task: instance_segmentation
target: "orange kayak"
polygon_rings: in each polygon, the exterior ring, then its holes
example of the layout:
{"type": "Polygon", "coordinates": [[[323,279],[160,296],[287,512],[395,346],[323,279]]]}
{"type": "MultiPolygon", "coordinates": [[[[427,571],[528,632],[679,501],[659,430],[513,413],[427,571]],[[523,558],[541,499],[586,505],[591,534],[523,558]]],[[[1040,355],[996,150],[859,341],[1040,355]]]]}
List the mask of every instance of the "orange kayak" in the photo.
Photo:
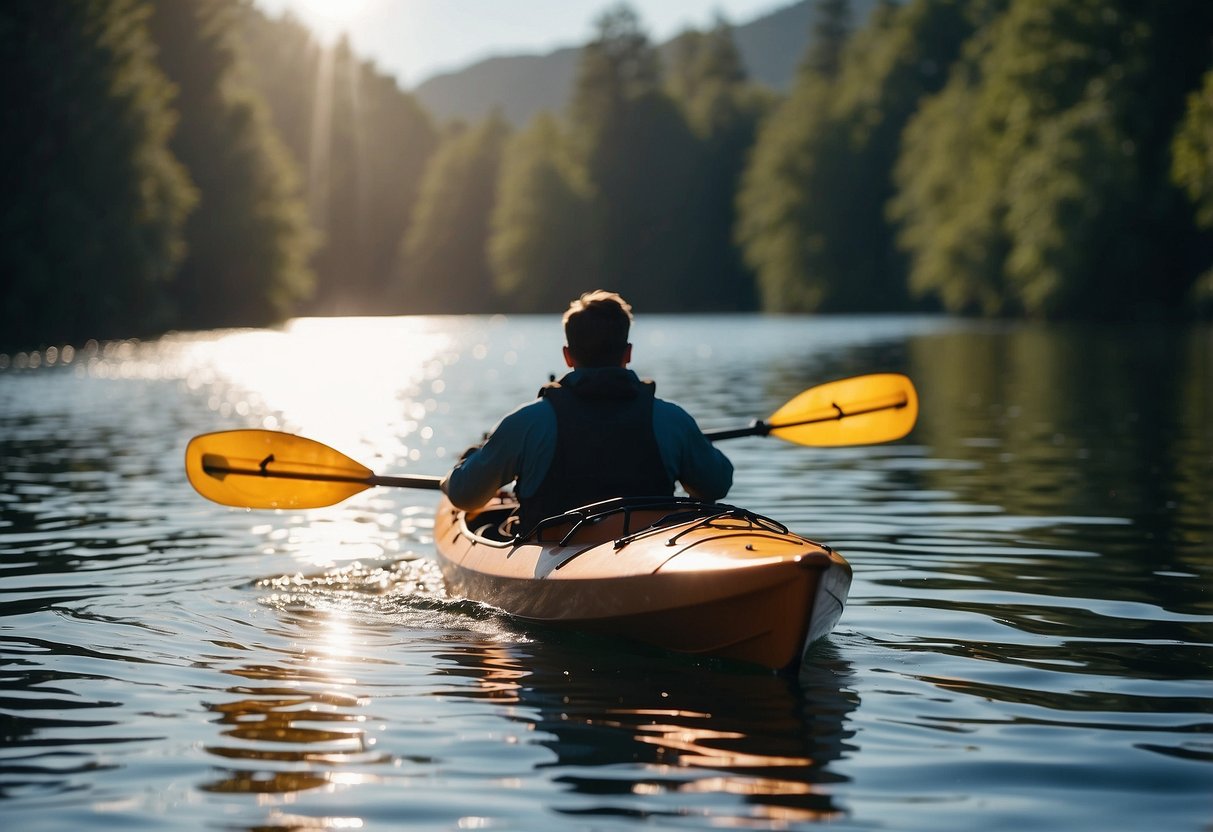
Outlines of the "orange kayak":
{"type": "Polygon", "coordinates": [[[435,539],[440,565],[450,594],[494,606],[523,621],[560,625],[632,639],[675,651],[736,659],[780,670],[798,664],[807,646],[832,630],[842,612],[853,575],[850,565],[834,550],[796,535],[777,522],[737,507],[676,498],[615,499],[547,519],[525,539],[512,538],[510,523],[516,504],[501,498],[476,511],[457,510],[443,496],[435,520],[435,539]]]}

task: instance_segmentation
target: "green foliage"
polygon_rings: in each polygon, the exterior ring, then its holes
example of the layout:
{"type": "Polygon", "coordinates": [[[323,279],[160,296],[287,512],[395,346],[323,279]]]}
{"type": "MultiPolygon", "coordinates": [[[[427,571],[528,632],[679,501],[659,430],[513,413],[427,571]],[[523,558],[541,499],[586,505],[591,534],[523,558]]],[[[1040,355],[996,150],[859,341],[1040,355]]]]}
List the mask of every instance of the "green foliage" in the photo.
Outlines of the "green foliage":
{"type": "Polygon", "coordinates": [[[167,147],[175,119],[170,108],[171,87],[154,63],[154,51],[146,32],[144,7],[128,1],[59,0],[53,3],[20,2],[0,4],[0,56],[8,79],[2,92],[4,113],[0,142],[5,168],[0,217],[0,342],[16,346],[152,333],[172,323],[166,289],[183,251],[181,226],[195,197],[185,173],[167,147]]]}
{"type": "Polygon", "coordinates": [[[1196,209],[1196,222],[1205,233],[1197,248],[1197,267],[1205,269],[1190,289],[1190,304],[1207,317],[1213,317],[1213,238],[1213,171],[1213,68],[1205,73],[1201,88],[1189,95],[1182,123],[1176,134],[1173,145],[1172,180],[1184,190],[1196,209]]]}
{"type": "Polygon", "coordinates": [[[306,267],[312,239],[292,160],[273,130],[264,103],[249,86],[235,33],[235,0],[160,0],[152,5],[151,32],[159,48],[159,63],[177,87],[176,107],[182,116],[170,147],[186,166],[200,194],[199,204],[186,224],[187,256],[178,273],[172,293],[178,304],[178,325],[192,328],[231,325],[262,325],[284,319],[311,290],[312,276],[306,267]]]}
{"type": "Polygon", "coordinates": [[[145,0],[61,0],[0,4],[0,55],[10,72],[0,150],[6,153],[5,199],[0,206],[0,340],[7,345],[153,333],[167,328],[267,323],[299,309],[316,274],[311,314],[554,310],[588,287],[616,288],[645,310],[879,311],[942,307],[957,313],[1060,318],[1213,312],[1213,4],[1203,0],[878,0],[866,21],[852,20],[850,0],[821,0],[797,84],[783,100],[749,82],[727,23],[681,35],[669,46],[665,68],[634,11],[624,4],[606,10],[583,54],[565,115],[543,115],[513,137],[499,118],[439,132],[413,97],[342,42],[324,48],[295,18],[268,18],[248,0],[153,0],[153,17],[145,0]]]}
{"type": "Polygon", "coordinates": [[[571,298],[583,291],[585,274],[590,273],[595,258],[590,235],[590,204],[583,176],[570,155],[570,144],[558,119],[546,114],[537,117],[528,127],[511,138],[503,152],[497,197],[491,220],[490,253],[495,288],[508,308],[523,311],[557,311],[563,309],[571,298]]]}
{"type": "Polygon", "coordinates": [[[584,50],[569,111],[574,159],[584,174],[591,200],[589,238],[594,257],[591,269],[581,276],[584,289],[599,286],[615,289],[645,309],[676,309],[688,297],[687,281],[693,256],[694,234],[683,220],[694,205],[693,185],[697,162],[698,143],[680,110],[662,89],[658,57],[632,9],[619,5],[598,20],[597,36],[584,50]]]}
{"type": "Polygon", "coordinates": [[[851,0],[817,0],[810,44],[801,69],[801,73],[822,78],[833,78],[838,74],[842,61],[842,54],[851,32],[851,0]]]}
{"type": "Polygon", "coordinates": [[[625,4],[619,4],[605,11],[597,21],[596,37],[583,48],[570,105],[570,121],[592,147],[598,134],[609,129],[609,121],[631,102],[658,90],[660,86],[660,61],[634,10],[625,4]]]}
{"type": "Polygon", "coordinates": [[[1180,129],[1176,132],[1173,148],[1172,180],[1185,191],[1197,209],[1196,220],[1202,228],[1213,229],[1213,68],[1205,73],[1200,89],[1191,93],[1186,101],[1186,109],[1180,129]]]}
{"type": "Polygon", "coordinates": [[[737,218],[736,194],[749,152],[754,143],[759,124],[774,104],[772,94],[748,82],[730,27],[721,20],[708,32],[689,31],[678,38],[671,47],[667,86],[693,131],[697,142],[696,169],[691,176],[691,201],[682,219],[691,239],[691,256],[683,286],[682,309],[753,310],[757,305],[754,278],[731,237],[737,218]]]}
{"type": "Polygon", "coordinates": [[[757,275],[765,308],[775,311],[852,311],[901,309],[907,306],[903,263],[896,250],[884,207],[893,194],[892,173],[904,127],[924,97],[940,87],[948,67],[972,29],[959,3],[948,0],[921,0],[902,6],[878,6],[868,27],[856,33],[841,54],[840,66],[833,76],[805,69],[787,100],[771,115],[760,134],[739,195],[740,213],[736,236],[757,275]]]}
{"type": "Polygon", "coordinates": [[[441,144],[425,173],[415,209],[415,219],[404,241],[402,286],[405,308],[413,312],[434,312],[493,311],[496,307],[496,295],[487,246],[490,219],[493,212],[502,151],[510,130],[497,113],[477,127],[456,131],[441,144]]]}
{"type": "Polygon", "coordinates": [[[317,275],[316,294],[309,311],[326,314],[359,314],[404,311],[410,307],[390,304],[397,295],[400,239],[408,233],[421,181],[438,141],[438,132],[415,98],[372,64],[357,57],[346,38],[329,48],[321,47],[307,28],[289,16],[273,20],[246,4],[242,30],[257,87],[271,105],[273,120],[302,172],[311,224],[319,232],[320,244],[312,263],[317,275]]]}
{"type": "Polygon", "coordinates": [[[1096,0],[1020,0],[974,37],[942,93],[925,105],[906,132],[898,174],[901,191],[891,210],[902,226],[902,242],[912,258],[911,285],[917,292],[937,294],[949,309],[994,314],[1021,313],[1036,317],[1112,316],[1136,312],[1142,305],[1171,310],[1180,303],[1193,274],[1183,253],[1192,249],[1191,220],[1166,177],[1170,141],[1184,96],[1208,64],[1213,6],[1199,1],[1150,4],[1096,0]]]}

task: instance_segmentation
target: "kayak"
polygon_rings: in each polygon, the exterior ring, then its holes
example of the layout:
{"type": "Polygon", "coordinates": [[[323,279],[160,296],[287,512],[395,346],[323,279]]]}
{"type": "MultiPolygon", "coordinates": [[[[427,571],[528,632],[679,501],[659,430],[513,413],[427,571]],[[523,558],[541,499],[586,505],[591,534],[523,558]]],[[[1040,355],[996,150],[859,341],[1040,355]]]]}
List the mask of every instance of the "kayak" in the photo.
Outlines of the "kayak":
{"type": "MultiPolygon", "coordinates": [[[[779,669],[798,664],[808,646],[831,631],[841,615],[853,576],[849,564],[831,548],[798,536],[776,521],[733,506],[671,497],[609,500],[549,518],[520,538],[510,523],[518,504],[502,498],[469,513],[455,508],[443,496],[434,522],[438,559],[450,593],[498,608],[524,621],[565,625],[626,637],[676,651],[737,659],[779,669]]],[[[232,507],[294,510],[332,505],[376,486],[441,490],[441,476],[381,476],[341,452],[309,438],[269,430],[244,429],[196,435],[186,446],[185,467],[190,484],[207,499],[232,507]]],[[[800,446],[839,447],[894,441],[907,435],[917,421],[918,397],[911,380],[897,373],[879,373],[831,381],[802,391],[767,418],[743,427],[705,432],[710,441],[770,435],[800,446]]]]}
{"type": "Polygon", "coordinates": [[[673,651],[738,660],[780,670],[797,665],[808,646],[831,631],[842,613],[852,578],[851,565],[833,549],[800,536],[774,520],[734,506],[674,497],[615,499],[580,508],[546,520],[523,538],[513,536],[516,502],[500,497],[474,512],[456,509],[443,495],[435,518],[435,541],[439,562],[449,593],[497,608],[524,622],[562,626],[634,640],[673,651]]]}

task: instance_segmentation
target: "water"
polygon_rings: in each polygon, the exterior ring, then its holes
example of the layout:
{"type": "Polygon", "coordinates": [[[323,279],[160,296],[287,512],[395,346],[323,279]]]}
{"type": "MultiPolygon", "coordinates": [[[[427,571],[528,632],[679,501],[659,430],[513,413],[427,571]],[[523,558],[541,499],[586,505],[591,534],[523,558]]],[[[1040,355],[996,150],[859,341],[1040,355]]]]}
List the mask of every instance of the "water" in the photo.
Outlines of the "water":
{"type": "Polygon", "coordinates": [[[634,332],[636,368],[712,429],[747,424],[810,385],[850,374],[901,370],[916,380],[923,404],[918,429],[901,443],[868,448],[810,449],[753,437],[724,445],[738,468],[731,499],[838,547],[856,568],[851,600],[838,628],[797,675],[781,675],[568,633],[524,630],[494,612],[445,596],[432,556],[433,492],[372,490],[330,509],[276,513],[226,509],[204,502],[185,484],[181,456],[195,433],[257,425],[309,434],[385,473],[439,474],[498,417],[559,371],[560,330],[551,318],[440,318],[296,321],[279,331],[240,331],[0,358],[0,814],[6,828],[615,830],[646,826],[676,829],[969,829],[1207,830],[1213,817],[1213,496],[1213,331],[1202,329],[999,327],[926,318],[641,317],[634,332]]]}

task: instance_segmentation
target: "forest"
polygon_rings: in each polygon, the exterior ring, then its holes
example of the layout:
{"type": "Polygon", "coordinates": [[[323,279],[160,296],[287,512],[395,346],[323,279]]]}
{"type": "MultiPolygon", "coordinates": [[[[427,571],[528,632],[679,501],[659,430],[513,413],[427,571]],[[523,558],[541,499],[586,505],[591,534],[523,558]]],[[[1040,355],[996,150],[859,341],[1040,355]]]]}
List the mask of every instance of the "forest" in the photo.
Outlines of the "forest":
{"type": "Polygon", "coordinates": [[[6,180],[0,205],[0,350],[190,330],[269,325],[297,315],[549,312],[590,287],[615,288],[644,312],[747,311],[806,313],[937,311],[961,315],[1049,320],[1206,319],[1213,317],[1213,3],[1202,0],[883,0],[861,21],[847,0],[817,0],[808,47],[791,90],[781,95],[748,79],[727,22],[682,34],[660,55],[636,12],[624,3],[603,9],[583,50],[567,106],[515,127],[496,114],[478,123],[437,123],[416,99],[343,40],[326,47],[297,19],[268,17],[246,0],[21,0],[0,5],[0,49],[8,75],[0,143],[6,180]]]}

